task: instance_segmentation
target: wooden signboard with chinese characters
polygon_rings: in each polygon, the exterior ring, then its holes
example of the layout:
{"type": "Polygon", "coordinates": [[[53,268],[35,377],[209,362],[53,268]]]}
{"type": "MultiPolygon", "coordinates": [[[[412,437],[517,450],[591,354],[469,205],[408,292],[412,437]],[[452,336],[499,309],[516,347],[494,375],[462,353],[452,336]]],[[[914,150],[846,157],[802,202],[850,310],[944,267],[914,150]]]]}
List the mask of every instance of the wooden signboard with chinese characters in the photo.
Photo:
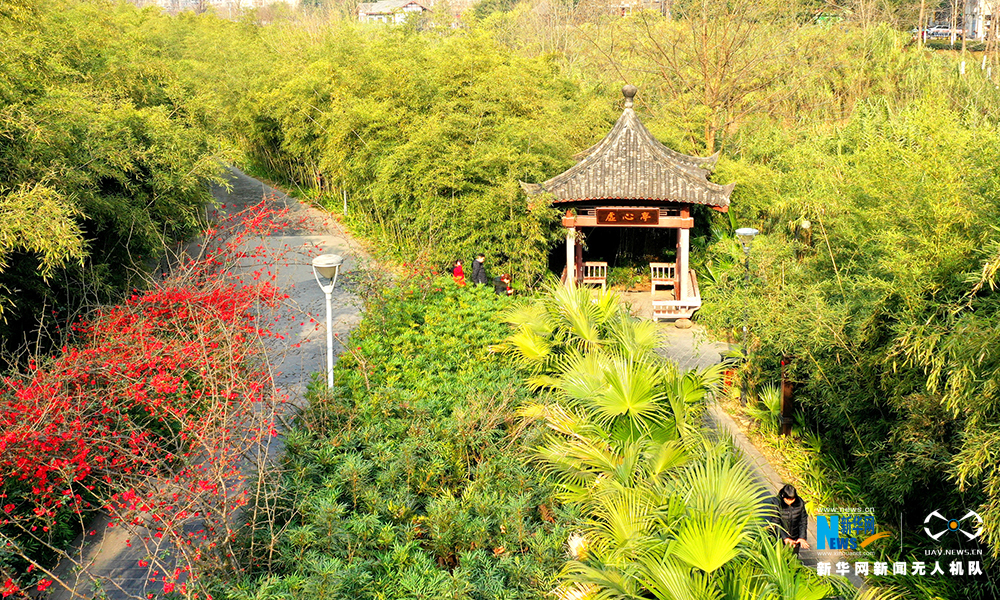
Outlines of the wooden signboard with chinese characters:
{"type": "Polygon", "coordinates": [[[650,226],[659,224],[659,210],[656,208],[596,208],[596,219],[598,225],[631,226],[650,226]]]}

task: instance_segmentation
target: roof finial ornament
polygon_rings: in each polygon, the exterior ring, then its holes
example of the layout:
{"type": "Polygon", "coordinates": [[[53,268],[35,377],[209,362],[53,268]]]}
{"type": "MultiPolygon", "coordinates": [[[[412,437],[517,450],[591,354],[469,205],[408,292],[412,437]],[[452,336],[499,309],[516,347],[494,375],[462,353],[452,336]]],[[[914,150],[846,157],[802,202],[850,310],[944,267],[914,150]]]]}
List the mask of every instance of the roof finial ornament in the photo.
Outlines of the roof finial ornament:
{"type": "Polygon", "coordinates": [[[625,108],[632,108],[633,104],[633,100],[638,90],[636,86],[628,84],[622,88],[622,92],[625,98],[625,102],[624,104],[625,108]]]}

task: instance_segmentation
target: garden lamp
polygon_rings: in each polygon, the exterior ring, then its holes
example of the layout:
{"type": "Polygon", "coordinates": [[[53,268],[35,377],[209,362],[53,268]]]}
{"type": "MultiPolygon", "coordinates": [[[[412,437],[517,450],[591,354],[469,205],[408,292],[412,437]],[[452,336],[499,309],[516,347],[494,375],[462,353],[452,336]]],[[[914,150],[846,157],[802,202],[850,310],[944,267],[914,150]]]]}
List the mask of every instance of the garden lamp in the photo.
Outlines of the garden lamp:
{"type": "Polygon", "coordinates": [[[735,233],[741,244],[746,255],[749,256],[751,244],[754,238],[759,232],[757,229],[751,228],[740,228],[736,229],[735,233]]]}
{"type": "Polygon", "coordinates": [[[313,272],[320,289],[324,292],[326,299],[327,341],[327,373],[328,387],[333,388],[333,340],[332,317],[332,294],[344,259],[338,255],[324,254],[314,258],[312,262],[313,272]],[[328,281],[326,285],[320,279],[328,281]]]}

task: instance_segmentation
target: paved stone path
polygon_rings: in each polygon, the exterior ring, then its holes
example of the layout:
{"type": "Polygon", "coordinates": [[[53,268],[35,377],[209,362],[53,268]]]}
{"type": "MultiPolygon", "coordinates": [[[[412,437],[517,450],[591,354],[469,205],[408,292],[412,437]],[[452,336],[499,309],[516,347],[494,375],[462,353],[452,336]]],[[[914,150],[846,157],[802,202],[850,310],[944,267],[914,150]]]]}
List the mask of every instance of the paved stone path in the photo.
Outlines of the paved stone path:
{"type": "MultiPolygon", "coordinates": [[[[731,348],[729,344],[711,341],[702,329],[696,326],[684,329],[678,328],[672,323],[662,323],[667,340],[659,353],[673,361],[683,370],[704,368],[719,363],[731,348]]],[[[706,424],[719,435],[731,438],[750,466],[751,473],[762,489],[762,500],[769,502],[785,482],[771,463],[746,436],[731,416],[714,401],[708,407],[706,424]]],[[[801,551],[800,559],[803,564],[815,570],[818,559],[833,564],[841,560],[852,562],[836,552],[824,552],[819,556],[816,551],[817,545],[816,534],[817,530],[816,515],[810,515],[807,539],[811,549],[801,551]]],[[[640,297],[632,300],[633,312],[648,317],[643,311],[651,313],[651,305],[646,307],[640,297]]],[[[848,578],[856,587],[861,587],[864,581],[853,575],[848,578]]]]}
{"type": "MultiPolygon", "coordinates": [[[[351,275],[367,258],[361,248],[328,214],[309,207],[231,167],[227,176],[230,188],[214,185],[211,191],[220,212],[233,213],[266,200],[276,208],[288,208],[293,222],[307,221],[310,227],[296,227],[264,238],[248,239],[243,247],[248,250],[262,244],[270,251],[266,255],[283,254],[275,284],[290,296],[271,329],[285,338],[267,340],[267,359],[279,392],[286,393],[294,406],[303,406],[305,389],[313,372],[326,373],[325,297],[315,281],[311,267],[312,256],[328,253],[341,255],[346,259],[333,296],[332,320],[335,334],[342,338],[361,320],[357,298],[351,292],[351,275]]],[[[107,520],[98,520],[87,529],[95,535],[83,535],[75,544],[85,570],[64,562],[57,570],[61,580],[71,584],[71,589],[54,584],[50,589],[50,597],[55,599],[86,598],[103,595],[110,599],[145,598],[151,593],[162,594],[163,584],[150,583],[154,566],[139,566],[151,554],[168,556],[171,550],[165,538],[150,548],[135,542],[135,536],[120,528],[107,528],[107,520]],[[133,539],[131,548],[125,543],[133,539]]],[[[251,258],[240,265],[248,274],[261,265],[251,258]]],[[[277,453],[281,444],[279,439],[268,447],[269,454],[277,453]]],[[[340,351],[336,339],[334,352],[340,351]]]]}

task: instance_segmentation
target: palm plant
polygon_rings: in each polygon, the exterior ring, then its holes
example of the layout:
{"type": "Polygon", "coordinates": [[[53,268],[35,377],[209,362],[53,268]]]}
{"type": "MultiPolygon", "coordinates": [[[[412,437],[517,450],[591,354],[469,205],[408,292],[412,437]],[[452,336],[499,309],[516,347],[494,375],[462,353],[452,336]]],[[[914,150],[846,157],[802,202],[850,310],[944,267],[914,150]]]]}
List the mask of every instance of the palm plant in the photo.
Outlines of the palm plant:
{"type": "MultiPolygon", "coordinates": [[[[675,439],[695,429],[688,426],[689,409],[702,399],[707,388],[718,383],[720,371],[715,367],[699,375],[678,373],[675,367],[654,353],[663,340],[656,323],[634,319],[615,293],[559,284],[533,304],[515,308],[504,316],[517,329],[500,348],[514,355],[520,363],[529,367],[533,374],[529,381],[536,389],[548,388],[567,409],[563,417],[591,421],[619,441],[645,435],[661,441],[675,439]]],[[[535,407],[528,410],[529,414],[540,414],[535,407]]]]}
{"type": "Polygon", "coordinates": [[[569,355],[580,355],[599,350],[612,353],[617,349],[627,350],[632,356],[645,358],[651,355],[661,342],[660,330],[655,323],[638,320],[631,316],[615,292],[558,284],[547,289],[547,293],[530,304],[519,306],[507,312],[503,317],[517,330],[499,349],[512,353],[517,361],[531,369],[534,374],[549,374],[560,371],[559,361],[569,355]]]}
{"type": "Polygon", "coordinates": [[[722,376],[719,368],[683,374],[653,352],[660,339],[652,328],[631,318],[613,295],[582,289],[560,287],[535,304],[508,313],[508,320],[518,328],[504,347],[533,369],[533,385],[548,390],[547,401],[522,409],[523,416],[544,419],[551,431],[536,452],[557,483],[562,502],[578,504],[586,516],[586,554],[577,551],[562,573],[567,582],[560,593],[589,598],[740,599],[773,597],[809,600],[826,596],[830,586],[815,581],[764,528],[769,508],[760,501],[763,493],[730,446],[708,440],[690,416],[722,376]]]}
{"type": "Polygon", "coordinates": [[[718,448],[714,455],[691,458],[683,465],[669,468],[652,477],[651,470],[644,470],[645,477],[632,478],[632,485],[624,485],[620,477],[598,477],[583,502],[588,519],[585,535],[591,548],[590,556],[567,563],[563,575],[572,582],[590,587],[593,598],[637,598],[739,600],[754,598],[784,598],[800,600],[817,600],[831,594],[831,587],[808,572],[764,527],[766,508],[760,502],[761,489],[752,481],[744,466],[728,452],[718,448]]]}
{"type": "Polygon", "coordinates": [[[767,385],[759,395],[757,401],[748,405],[745,410],[750,417],[757,421],[762,432],[769,434],[776,434],[780,431],[781,411],[781,394],[779,388],[774,385],[767,385]]]}

